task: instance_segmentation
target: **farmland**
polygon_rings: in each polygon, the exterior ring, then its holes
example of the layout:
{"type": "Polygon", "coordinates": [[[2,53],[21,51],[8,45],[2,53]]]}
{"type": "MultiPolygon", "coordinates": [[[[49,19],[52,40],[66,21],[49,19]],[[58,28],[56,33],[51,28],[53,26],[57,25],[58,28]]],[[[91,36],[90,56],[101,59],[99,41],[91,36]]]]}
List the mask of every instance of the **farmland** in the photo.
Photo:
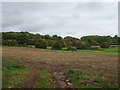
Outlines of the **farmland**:
{"type": "MultiPolygon", "coordinates": [[[[60,50],[49,50],[33,48],[19,47],[3,47],[2,50],[3,65],[4,73],[4,83],[3,87],[6,88],[19,88],[17,87],[22,88],[22,87],[27,88],[73,88],[114,88],[118,87],[118,55],[109,53],[105,54],[104,53],[100,54],[85,52],[83,53],[79,51],[73,52],[67,52],[60,50]],[[21,82],[16,82],[18,80],[21,82]],[[3,64],[6,63],[8,64],[3,64]],[[9,78],[12,77],[14,78],[9,78]]],[[[114,53],[113,49],[112,50],[114,53]]]]}

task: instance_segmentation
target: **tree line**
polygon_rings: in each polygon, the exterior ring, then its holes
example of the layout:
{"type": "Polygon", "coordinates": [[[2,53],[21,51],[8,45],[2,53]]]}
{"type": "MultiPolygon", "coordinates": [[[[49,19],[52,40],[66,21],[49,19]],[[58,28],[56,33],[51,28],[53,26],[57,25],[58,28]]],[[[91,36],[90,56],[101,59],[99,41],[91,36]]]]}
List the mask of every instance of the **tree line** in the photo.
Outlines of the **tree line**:
{"type": "Polygon", "coordinates": [[[41,35],[38,33],[35,34],[27,32],[2,32],[2,45],[9,46],[21,46],[25,47],[29,45],[33,45],[37,48],[41,48],[45,49],[49,46],[53,48],[51,49],[62,49],[63,47],[67,47],[68,50],[85,49],[96,49],[99,47],[98,46],[102,48],[109,48],[110,45],[120,45],[120,36],[119,38],[116,34],[114,37],[108,36],[100,36],[96,35],[92,36],[84,36],[80,38],[77,38],[73,37],[70,39],[69,40],[61,37],[61,36],[56,35],[50,36],[49,34],[43,35],[41,35]],[[93,47],[93,46],[97,46],[97,47],[93,47]]]}

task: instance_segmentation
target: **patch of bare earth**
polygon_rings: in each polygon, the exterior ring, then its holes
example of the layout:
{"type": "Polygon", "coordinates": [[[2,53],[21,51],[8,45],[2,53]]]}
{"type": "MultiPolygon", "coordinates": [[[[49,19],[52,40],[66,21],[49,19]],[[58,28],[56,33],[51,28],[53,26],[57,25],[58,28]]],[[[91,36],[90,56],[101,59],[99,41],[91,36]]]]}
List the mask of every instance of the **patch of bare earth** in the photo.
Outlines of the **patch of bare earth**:
{"type": "MultiPolygon", "coordinates": [[[[63,71],[67,69],[84,69],[97,71],[112,72],[117,72],[118,60],[118,56],[116,55],[111,55],[93,54],[82,53],[72,52],[67,52],[59,51],[47,50],[39,49],[29,48],[11,47],[3,47],[2,50],[2,57],[6,59],[10,59],[17,60],[25,64],[30,66],[35,67],[42,69],[46,69],[50,71],[53,75],[53,78],[57,81],[59,89],[60,88],[66,88],[71,86],[68,81],[67,83],[63,74],[63,71]]],[[[34,77],[33,79],[31,78],[30,82],[31,81],[34,82],[34,77]]],[[[32,87],[32,85],[30,85],[26,87],[32,87]]],[[[36,76],[34,74],[35,78],[36,80],[36,76]]],[[[30,76],[32,77],[32,75],[30,76]]]]}

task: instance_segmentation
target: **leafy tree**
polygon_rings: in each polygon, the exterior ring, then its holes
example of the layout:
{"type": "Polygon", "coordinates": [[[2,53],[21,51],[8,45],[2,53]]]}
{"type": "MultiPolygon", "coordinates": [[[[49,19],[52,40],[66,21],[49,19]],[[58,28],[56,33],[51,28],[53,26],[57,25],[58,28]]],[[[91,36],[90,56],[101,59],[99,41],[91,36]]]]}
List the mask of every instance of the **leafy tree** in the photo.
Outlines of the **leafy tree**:
{"type": "Polygon", "coordinates": [[[118,42],[119,40],[117,39],[119,39],[117,35],[116,34],[113,38],[113,44],[118,45],[119,43],[118,42]]]}
{"type": "Polygon", "coordinates": [[[48,41],[48,46],[51,46],[51,48],[54,42],[54,40],[48,40],[47,43],[48,41]]]}
{"type": "Polygon", "coordinates": [[[120,45],[120,37],[118,37],[118,45],[120,45]]]}
{"type": "Polygon", "coordinates": [[[62,48],[61,42],[59,41],[55,41],[52,46],[52,49],[61,50],[62,48]]]}
{"type": "Polygon", "coordinates": [[[102,48],[109,48],[110,44],[106,42],[102,42],[100,46],[102,48]]]}
{"type": "Polygon", "coordinates": [[[61,40],[63,38],[60,36],[54,35],[52,36],[53,40],[61,40]]]}
{"type": "Polygon", "coordinates": [[[67,47],[71,46],[69,41],[68,40],[64,40],[64,41],[66,45],[66,47],[67,47]]]}
{"type": "Polygon", "coordinates": [[[72,37],[74,38],[71,39],[75,40],[79,40],[79,38],[72,37]]]}
{"type": "Polygon", "coordinates": [[[65,41],[61,40],[60,41],[62,47],[66,47],[66,45],[65,41]]]}
{"type": "Polygon", "coordinates": [[[46,39],[51,40],[53,38],[49,35],[47,34],[43,37],[46,39]]]}
{"type": "Polygon", "coordinates": [[[17,38],[18,43],[21,44],[28,43],[29,39],[29,37],[25,34],[20,34],[17,38]]]}
{"type": "Polygon", "coordinates": [[[61,37],[62,36],[55,35],[51,36],[47,34],[45,35],[40,35],[39,33],[35,34],[34,34],[27,32],[2,32],[2,40],[5,42],[1,44],[3,44],[10,42],[15,42],[13,41],[9,41],[10,40],[16,40],[17,44],[21,46],[24,46],[26,42],[27,45],[33,45],[37,42],[41,42],[41,39],[44,39],[48,41],[48,45],[51,46],[52,46],[53,43],[57,41],[61,41],[60,42],[63,48],[64,47],[72,46],[76,47],[76,44],[78,48],[81,46],[77,45],[78,43],[82,42],[81,47],[85,46],[86,47],[90,45],[91,46],[96,46],[100,45],[99,46],[105,42],[109,43],[110,44],[116,45],[120,45],[120,36],[119,38],[116,34],[114,37],[108,36],[100,36],[96,35],[92,36],[84,36],[79,39],[74,37],[73,36],[71,40],[66,40],[61,37]],[[7,41],[5,40],[9,40],[7,41]],[[79,42],[77,41],[81,41],[79,42]]]}
{"type": "Polygon", "coordinates": [[[58,36],[58,39],[61,40],[63,38],[60,36],[58,36]]]}
{"type": "Polygon", "coordinates": [[[76,46],[76,42],[79,40],[72,40],[74,39],[68,41],[70,46],[76,46]]]}
{"type": "Polygon", "coordinates": [[[40,41],[35,43],[35,47],[38,48],[46,49],[47,47],[47,41],[45,39],[41,39],[40,41]]]}
{"type": "Polygon", "coordinates": [[[89,46],[90,45],[85,42],[77,40],[75,44],[76,48],[79,49],[87,49],[89,46]]]}
{"type": "Polygon", "coordinates": [[[3,40],[2,43],[3,45],[10,46],[17,46],[18,44],[19,43],[15,40],[3,40]]]}
{"type": "Polygon", "coordinates": [[[111,36],[84,36],[80,38],[82,39],[81,40],[85,42],[87,42],[92,46],[97,45],[101,45],[102,42],[107,42],[111,44],[113,44],[113,41],[111,36]]]}

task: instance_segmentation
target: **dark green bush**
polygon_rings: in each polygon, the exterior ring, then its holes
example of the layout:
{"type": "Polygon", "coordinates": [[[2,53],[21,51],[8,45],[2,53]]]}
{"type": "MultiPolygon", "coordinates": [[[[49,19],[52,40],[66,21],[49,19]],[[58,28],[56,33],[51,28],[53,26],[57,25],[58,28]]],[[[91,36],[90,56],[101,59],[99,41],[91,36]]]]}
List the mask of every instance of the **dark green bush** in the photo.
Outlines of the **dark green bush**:
{"type": "Polygon", "coordinates": [[[76,51],[78,49],[76,47],[70,46],[67,48],[67,50],[72,51],[76,51]]]}
{"type": "Polygon", "coordinates": [[[63,49],[62,48],[61,42],[59,41],[55,41],[52,46],[52,49],[59,50],[63,49]]]}
{"type": "Polygon", "coordinates": [[[35,43],[35,47],[38,48],[46,49],[47,47],[47,41],[45,39],[41,39],[40,41],[35,43]]]}
{"type": "Polygon", "coordinates": [[[110,44],[106,42],[102,42],[100,46],[102,48],[109,48],[110,46],[110,44]]]}

